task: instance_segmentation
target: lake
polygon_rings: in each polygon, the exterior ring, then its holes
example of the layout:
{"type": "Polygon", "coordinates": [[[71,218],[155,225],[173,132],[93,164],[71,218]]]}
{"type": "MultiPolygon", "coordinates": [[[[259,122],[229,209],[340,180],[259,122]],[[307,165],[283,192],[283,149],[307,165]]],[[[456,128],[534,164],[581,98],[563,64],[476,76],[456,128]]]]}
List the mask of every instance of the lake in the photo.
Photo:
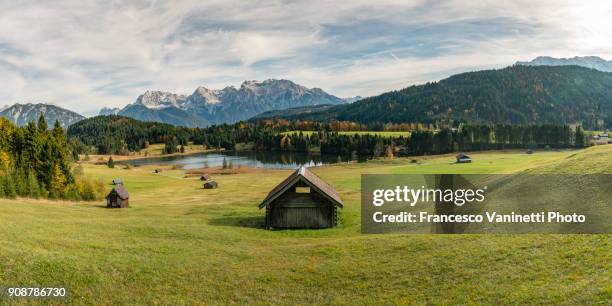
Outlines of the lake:
{"type": "MultiPolygon", "coordinates": [[[[156,164],[165,165],[179,165],[188,170],[200,168],[222,166],[224,159],[234,166],[245,166],[261,168],[282,169],[295,169],[302,165],[309,166],[317,166],[339,162],[338,156],[331,155],[304,153],[286,152],[255,152],[249,151],[247,152],[204,153],[193,155],[173,156],[132,160],[127,163],[135,166],[156,164]]],[[[341,161],[345,162],[349,161],[349,157],[341,157],[341,161]]]]}

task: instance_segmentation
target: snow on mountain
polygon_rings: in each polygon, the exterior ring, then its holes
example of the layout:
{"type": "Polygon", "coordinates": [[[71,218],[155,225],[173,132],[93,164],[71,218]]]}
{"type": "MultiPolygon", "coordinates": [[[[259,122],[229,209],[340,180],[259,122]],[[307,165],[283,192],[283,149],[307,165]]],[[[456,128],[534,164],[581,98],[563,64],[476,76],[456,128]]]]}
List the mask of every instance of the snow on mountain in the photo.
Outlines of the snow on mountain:
{"type": "Polygon", "coordinates": [[[520,61],[516,62],[516,65],[534,66],[560,66],[573,65],[585,67],[594,69],[606,72],[612,72],[612,61],[608,61],[599,57],[595,56],[590,56],[566,58],[555,58],[547,56],[540,56],[530,61],[524,62],[520,61]]]}
{"type": "Polygon", "coordinates": [[[238,89],[232,86],[219,90],[211,90],[204,87],[198,87],[190,96],[158,91],[148,91],[138,97],[136,101],[122,109],[118,114],[141,120],[154,120],[174,124],[180,123],[191,126],[200,126],[212,124],[231,123],[248,119],[260,113],[272,110],[278,110],[304,106],[327,104],[340,104],[346,102],[342,99],[328,94],[319,88],[308,88],[287,80],[269,79],[261,82],[255,81],[244,81],[238,89]],[[136,106],[144,106],[146,110],[140,108],[136,106]]]}
{"type": "Polygon", "coordinates": [[[343,100],[347,103],[351,103],[364,99],[364,97],[360,96],[353,96],[355,97],[343,98],[343,100]]]}
{"type": "Polygon", "coordinates": [[[115,115],[119,113],[120,110],[121,112],[121,108],[114,108],[104,107],[99,111],[99,115],[115,115]]]}
{"type": "Polygon", "coordinates": [[[177,107],[184,102],[184,100],[188,97],[184,95],[179,95],[167,92],[157,91],[147,91],[138,97],[135,104],[144,106],[150,109],[161,109],[169,107],[177,107]]]}
{"type": "Polygon", "coordinates": [[[57,119],[64,128],[85,118],[82,116],[76,113],[54,105],[40,103],[38,104],[26,103],[28,104],[15,104],[0,111],[0,117],[5,117],[19,126],[27,125],[30,122],[37,122],[41,113],[44,115],[49,127],[52,127],[57,119]]]}

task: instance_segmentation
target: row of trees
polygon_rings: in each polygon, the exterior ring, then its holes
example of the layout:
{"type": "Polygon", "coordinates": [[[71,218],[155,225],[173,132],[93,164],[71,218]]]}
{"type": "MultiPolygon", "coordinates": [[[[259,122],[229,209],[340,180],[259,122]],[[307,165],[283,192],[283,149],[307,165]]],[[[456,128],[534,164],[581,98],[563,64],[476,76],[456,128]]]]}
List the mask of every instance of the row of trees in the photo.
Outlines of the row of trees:
{"type": "Polygon", "coordinates": [[[574,129],[566,125],[511,125],[507,124],[489,125],[479,125],[463,124],[457,127],[440,128],[434,125],[408,123],[398,124],[369,124],[335,121],[328,123],[309,121],[266,120],[217,125],[206,128],[182,128],[158,123],[142,122],[127,118],[115,116],[87,119],[69,128],[69,135],[74,136],[73,142],[82,143],[84,147],[96,147],[99,154],[121,154],[121,150],[126,149],[130,151],[143,149],[150,143],[165,143],[164,152],[168,154],[178,152],[189,142],[209,148],[217,149],[234,150],[237,144],[248,143],[257,151],[275,151],[298,152],[319,151],[324,154],[365,156],[372,157],[387,155],[389,151],[404,155],[438,154],[451,152],[516,148],[539,148],[548,147],[555,148],[584,147],[586,140],[581,127],[574,129]],[[411,131],[410,137],[387,137],[379,135],[359,133],[351,134],[346,131],[411,131]]]}
{"type": "Polygon", "coordinates": [[[334,121],[327,123],[308,121],[266,120],[255,122],[245,122],[212,126],[207,128],[187,128],[152,122],[143,122],[129,118],[118,116],[100,116],[84,120],[73,125],[67,130],[73,152],[81,154],[111,154],[124,155],[147,148],[152,143],[164,143],[164,153],[168,154],[177,152],[189,142],[209,148],[228,149],[233,149],[236,143],[253,142],[257,140],[262,140],[260,149],[265,150],[273,146],[265,143],[265,139],[275,138],[279,133],[291,131],[319,131],[328,133],[342,131],[409,131],[434,130],[436,126],[419,123],[385,124],[374,123],[366,125],[347,121],[334,121]]]}
{"type": "MultiPolygon", "coordinates": [[[[517,126],[511,125],[463,125],[458,128],[445,128],[437,131],[429,130],[418,130],[411,133],[409,137],[387,137],[375,134],[345,133],[322,131],[305,133],[301,132],[281,133],[265,132],[259,133],[257,137],[250,139],[240,139],[241,142],[253,142],[257,150],[272,151],[291,151],[296,152],[319,151],[324,154],[365,156],[372,157],[388,155],[389,150],[404,155],[440,154],[461,151],[469,151],[520,148],[558,148],[581,147],[585,146],[585,135],[580,127],[574,130],[568,126],[558,125],[517,126]]],[[[231,145],[225,149],[231,149],[231,145]]]]}
{"type": "Polygon", "coordinates": [[[91,200],[99,197],[102,187],[97,183],[81,177],[77,180],[71,169],[71,155],[64,131],[57,120],[50,131],[43,115],[41,115],[37,124],[31,123],[23,127],[17,127],[11,122],[4,118],[0,118],[0,197],[12,198],[17,196],[39,198],[39,197],[56,199],[91,200]]]}

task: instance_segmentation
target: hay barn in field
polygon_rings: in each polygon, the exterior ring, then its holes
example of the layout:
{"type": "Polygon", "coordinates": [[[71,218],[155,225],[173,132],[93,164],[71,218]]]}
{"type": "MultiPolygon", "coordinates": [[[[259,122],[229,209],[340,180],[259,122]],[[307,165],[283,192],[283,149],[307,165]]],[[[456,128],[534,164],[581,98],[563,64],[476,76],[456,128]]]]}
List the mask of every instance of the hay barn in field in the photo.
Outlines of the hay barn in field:
{"type": "Polygon", "coordinates": [[[457,163],[471,163],[472,161],[471,157],[463,153],[461,153],[456,156],[457,163]]]}
{"type": "Polygon", "coordinates": [[[339,195],[334,188],[306,168],[302,166],[293,173],[271,191],[259,206],[260,209],[266,207],[266,228],[328,228],[337,226],[337,208],[342,208],[343,204],[339,195]]]}
{"type": "Polygon", "coordinates": [[[106,197],[107,201],[107,208],[124,208],[129,206],[129,194],[126,188],[122,185],[119,185],[114,188],[111,191],[106,197]]]}
{"type": "Polygon", "coordinates": [[[210,180],[206,182],[203,186],[204,189],[214,189],[218,188],[218,186],[217,182],[210,180]]]}

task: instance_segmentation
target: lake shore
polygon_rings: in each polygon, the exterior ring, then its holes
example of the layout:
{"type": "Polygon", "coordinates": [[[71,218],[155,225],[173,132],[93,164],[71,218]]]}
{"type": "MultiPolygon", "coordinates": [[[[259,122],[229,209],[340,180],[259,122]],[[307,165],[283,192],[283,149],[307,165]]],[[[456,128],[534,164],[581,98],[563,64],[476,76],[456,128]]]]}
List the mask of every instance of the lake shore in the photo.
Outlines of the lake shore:
{"type": "Polygon", "coordinates": [[[192,156],[206,153],[225,152],[224,150],[210,149],[204,149],[203,146],[195,145],[191,145],[185,146],[185,152],[183,153],[162,154],[163,145],[159,144],[155,144],[140,152],[132,152],[128,155],[103,154],[85,155],[79,155],[79,163],[90,164],[106,164],[111,156],[112,156],[114,162],[119,163],[124,163],[129,161],[161,158],[183,156],[192,156]]]}

